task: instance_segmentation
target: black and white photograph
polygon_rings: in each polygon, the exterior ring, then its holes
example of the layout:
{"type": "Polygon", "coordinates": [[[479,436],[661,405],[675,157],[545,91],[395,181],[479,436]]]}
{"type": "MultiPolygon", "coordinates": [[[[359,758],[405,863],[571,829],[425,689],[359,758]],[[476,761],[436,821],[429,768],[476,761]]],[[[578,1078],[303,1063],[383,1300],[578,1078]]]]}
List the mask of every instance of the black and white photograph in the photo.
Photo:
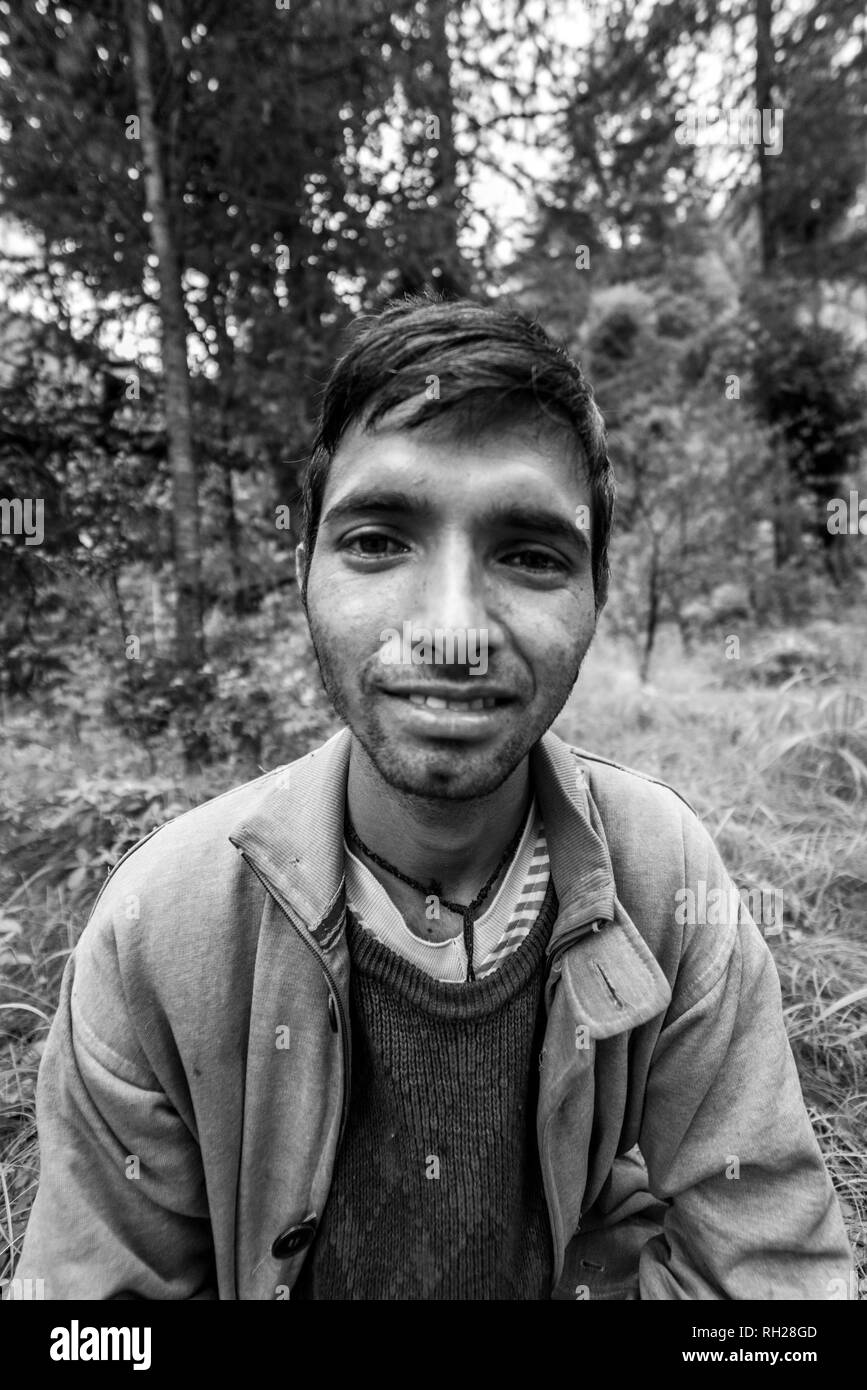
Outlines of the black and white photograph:
{"type": "Polygon", "coordinates": [[[185,1316],[142,1312],[140,1303],[272,1301],[312,1331],[298,1302],[574,1302],[644,1370],[705,1362],[814,1363],[851,1323],[828,1304],[867,1300],[867,10],[854,0],[0,0],[0,1281],[6,1327],[51,1303],[28,1342],[35,1367],[110,1361],[162,1375],[185,1316]],[[600,1303],[690,1303],[667,1332],[600,1303]]]}

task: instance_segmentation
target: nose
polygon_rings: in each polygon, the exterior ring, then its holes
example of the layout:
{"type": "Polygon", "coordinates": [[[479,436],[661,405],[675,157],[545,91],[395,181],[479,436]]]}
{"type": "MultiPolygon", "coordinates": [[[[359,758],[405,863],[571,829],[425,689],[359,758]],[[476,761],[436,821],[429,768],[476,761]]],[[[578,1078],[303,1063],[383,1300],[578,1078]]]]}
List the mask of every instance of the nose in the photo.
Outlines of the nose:
{"type": "Polygon", "coordinates": [[[445,534],[438,545],[429,554],[414,616],[415,622],[431,630],[474,631],[484,634],[488,649],[493,651],[502,641],[502,631],[495,615],[491,610],[483,562],[476,553],[470,537],[455,529],[445,534]]]}

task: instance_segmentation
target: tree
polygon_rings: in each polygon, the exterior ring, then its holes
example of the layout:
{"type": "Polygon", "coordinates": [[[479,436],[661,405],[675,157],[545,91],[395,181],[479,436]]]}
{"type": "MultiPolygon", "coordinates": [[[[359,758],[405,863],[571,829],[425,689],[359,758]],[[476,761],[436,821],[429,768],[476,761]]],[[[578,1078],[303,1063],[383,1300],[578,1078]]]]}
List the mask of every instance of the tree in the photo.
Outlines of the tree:
{"type": "MultiPolygon", "coordinates": [[[[847,333],[845,287],[862,275],[865,234],[855,201],[863,196],[867,19],[853,0],[788,9],[764,0],[711,0],[699,6],[673,1],[640,8],[621,3],[590,8],[590,38],[561,64],[563,114],[555,132],[562,166],[548,186],[539,187],[534,244],[514,271],[522,303],[542,313],[577,351],[592,339],[591,361],[600,361],[599,398],[618,432],[624,419],[637,444],[626,452],[636,468],[651,442],[642,423],[652,409],[673,405],[666,367],[672,356],[683,365],[681,426],[666,428],[673,475],[679,477],[677,455],[688,443],[687,418],[707,415],[704,397],[730,375],[742,384],[741,403],[725,417],[734,441],[747,426],[766,474],[755,501],[776,533],[773,554],[781,571],[796,556],[814,561],[822,552],[839,578],[840,546],[832,548],[823,522],[826,502],[856,470],[862,444],[863,367],[847,333]],[[678,119],[690,110],[709,116],[709,107],[743,116],[749,107],[777,113],[771,148],[761,121],[759,139],[715,141],[711,152],[676,137],[678,119]],[[725,261],[737,280],[728,304],[714,304],[688,283],[697,268],[715,259],[725,261]],[[649,346],[629,305],[605,303],[609,288],[624,296],[632,285],[657,309],[659,342],[649,346]],[[653,391],[642,386],[633,340],[643,343],[656,368],[653,391]],[[719,74],[715,92],[695,84],[701,58],[719,74]],[[823,312],[838,283],[838,329],[834,332],[823,312]],[[572,259],[583,243],[585,261],[572,259]],[[704,323],[694,316],[704,301],[704,323]],[[664,319],[680,328],[666,333],[664,319]]],[[[648,555],[661,553],[651,536],[648,555]]]]}
{"type": "MultiPolygon", "coordinates": [[[[196,682],[203,666],[201,555],[197,471],[194,450],[186,339],[186,316],[174,230],[178,216],[173,215],[165,174],[161,133],[157,124],[150,56],[150,41],[146,0],[124,0],[141,136],[145,192],[160,289],[159,313],[161,328],[168,454],[173,483],[172,506],[176,584],[175,658],[178,670],[192,683],[196,682]]],[[[169,44],[175,40],[168,21],[173,0],[163,0],[163,23],[169,44]]]]}

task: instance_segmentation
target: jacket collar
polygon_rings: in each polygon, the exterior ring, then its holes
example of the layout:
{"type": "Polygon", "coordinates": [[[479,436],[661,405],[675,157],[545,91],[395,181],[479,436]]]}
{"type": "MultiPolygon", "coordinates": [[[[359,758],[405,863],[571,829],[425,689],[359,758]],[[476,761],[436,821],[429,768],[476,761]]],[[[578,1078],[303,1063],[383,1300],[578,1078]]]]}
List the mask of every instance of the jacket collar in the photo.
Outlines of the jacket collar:
{"type": "MultiPolygon", "coordinates": [[[[547,989],[548,1006],[558,976],[564,972],[572,1005],[597,1038],[627,1030],[661,1012],[671,998],[668,980],[617,896],[611,861],[601,821],[588,789],[587,777],[579,757],[558,737],[549,731],[531,752],[531,771],[547,834],[552,876],[560,907],[547,952],[551,967],[547,989]]],[[[231,832],[232,841],[300,931],[308,933],[322,952],[340,949],[345,911],[343,829],[351,734],[345,728],[318,749],[280,771],[257,809],[231,832]]]]}
{"type": "Polygon", "coordinates": [[[339,934],[345,907],[343,830],[351,735],[345,728],[320,747],[281,770],[256,810],[234,829],[229,837],[298,927],[310,933],[321,948],[328,951],[339,934]]]}
{"type": "Polygon", "coordinates": [[[602,822],[589,790],[587,773],[578,754],[549,731],[531,753],[531,769],[546,831],[552,875],[560,908],[547,950],[551,968],[546,984],[546,1003],[550,1011],[554,988],[561,974],[574,1019],[588,1028],[588,1036],[599,1039],[627,1031],[661,1013],[671,1001],[671,991],[666,976],[617,895],[610,854],[602,822]]]}

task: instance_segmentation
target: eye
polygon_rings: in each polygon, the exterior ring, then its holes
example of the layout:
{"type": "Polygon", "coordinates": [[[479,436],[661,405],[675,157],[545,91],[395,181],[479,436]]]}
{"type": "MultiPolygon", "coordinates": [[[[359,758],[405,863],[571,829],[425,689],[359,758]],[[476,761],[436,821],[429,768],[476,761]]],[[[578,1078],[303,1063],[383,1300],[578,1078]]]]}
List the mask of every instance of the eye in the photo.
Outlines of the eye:
{"type": "Polygon", "coordinates": [[[405,551],[407,547],[391,536],[379,531],[368,531],[349,537],[344,545],[344,549],[354,556],[366,559],[383,559],[390,558],[405,551]]]}
{"type": "Polygon", "coordinates": [[[542,574],[553,574],[561,572],[567,568],[563,561],[551,552],[530,547],[514,551],[503,557],[505,563],[517,568],[542,574]]]}

